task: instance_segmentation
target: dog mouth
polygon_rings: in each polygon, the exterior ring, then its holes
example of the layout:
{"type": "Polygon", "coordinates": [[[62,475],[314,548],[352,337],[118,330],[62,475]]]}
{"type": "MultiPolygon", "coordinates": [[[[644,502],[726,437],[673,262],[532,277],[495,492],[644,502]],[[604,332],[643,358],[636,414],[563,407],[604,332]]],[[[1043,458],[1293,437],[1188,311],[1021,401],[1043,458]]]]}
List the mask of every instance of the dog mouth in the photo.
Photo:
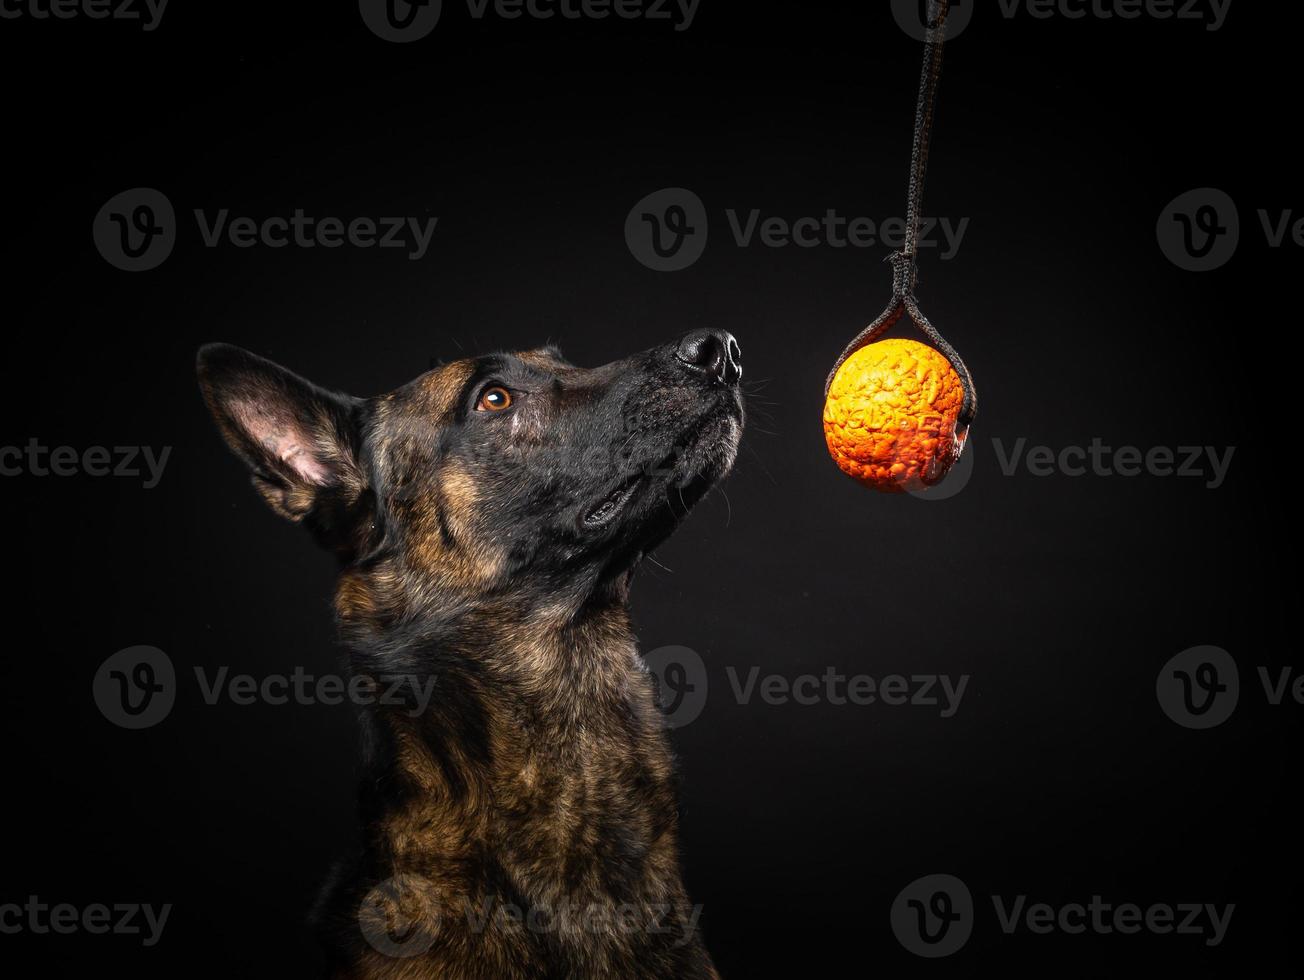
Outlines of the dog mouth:
{"type": "Polygon", "coordinates": [[[728,470],[732,462],[739,432],[740,419],[733,412],[709,412],[676,440],[674,446],[652,466],[643,468],[624,478],[593,505],[583,512],[578,524],[586,532],[599,531],[613,524],[630,506],[643,489],[655,485],[679,488],[676,498],[685,510],[728,470]]]}
{"type": "Polygon", "coordinates": [[[626,479],[596,505],[585,513],[581,519],[581,526],[588,531],[598,530],[611,523],[629,502],[644,479],[646,474],[638,473],[626,479]]]}

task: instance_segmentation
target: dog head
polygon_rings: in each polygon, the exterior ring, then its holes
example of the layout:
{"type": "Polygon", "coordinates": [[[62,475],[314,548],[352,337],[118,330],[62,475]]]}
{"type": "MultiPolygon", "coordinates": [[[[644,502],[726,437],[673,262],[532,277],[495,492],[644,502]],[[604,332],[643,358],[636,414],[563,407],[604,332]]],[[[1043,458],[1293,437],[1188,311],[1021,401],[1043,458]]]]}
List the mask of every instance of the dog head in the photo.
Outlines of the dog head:
{"type": "Polygon", "coordinates": [[[466,359],[438,367],[387,394],[365,400],[320,388],[270,361],[228,345],[209,345],[199,351],[198,370],[203,395],[228,445],[251,469],[255,486],[276,513],[303,524],[346,565],[336,603],[343,621],[365,620],[375,627],[472,596],[538,594],[582,600],[598,590],[624,588],[631,568],[666,536],[733,463],[743,422],[739,344],[726,332],[704,330],[596,369],[577,368],[552,347],[466,359]]]}

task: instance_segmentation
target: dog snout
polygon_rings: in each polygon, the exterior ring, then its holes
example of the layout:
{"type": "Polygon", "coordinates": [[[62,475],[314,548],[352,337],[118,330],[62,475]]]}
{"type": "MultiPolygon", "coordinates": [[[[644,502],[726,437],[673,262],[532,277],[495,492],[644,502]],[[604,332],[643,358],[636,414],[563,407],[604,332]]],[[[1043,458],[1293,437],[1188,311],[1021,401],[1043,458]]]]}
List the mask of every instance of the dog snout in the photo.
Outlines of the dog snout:
{"type": "Polygon", "coordinates": [[[680,340],[675,350],[675,357],[691,371],[727,385],[737,385],[741,376],[741,351],[737,341],[729,332],[719,329],[703,329],[688,334],[680,340]]]}

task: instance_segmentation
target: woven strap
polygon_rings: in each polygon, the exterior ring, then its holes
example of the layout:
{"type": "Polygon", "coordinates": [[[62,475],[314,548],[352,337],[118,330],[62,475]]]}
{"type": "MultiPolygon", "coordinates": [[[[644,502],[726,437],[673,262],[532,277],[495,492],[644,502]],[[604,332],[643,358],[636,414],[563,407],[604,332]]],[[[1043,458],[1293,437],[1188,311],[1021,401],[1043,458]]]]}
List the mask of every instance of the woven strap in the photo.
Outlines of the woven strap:
{"type": "Polygon", "coordinates": [[[893,267],[893,296],[884,312],[852,340],[842,352],[829,374],[825,386],[826,397],[838,370],[856,351],[873,342],[900,320],[904,312],[949,361],[960,377],[964,397],[956,427],[962,434],[976,417],[977,397],[971,374],[957,352],[922,313],[915,297],[918,275],[916,262],[922,218],[921,208],[935,113],[936,98],[942,70],[946,20],[949,13],[950,0],[929,0],[925,51],[916,111],[908,196],[906,240],[902,249],[887,256],[893,267]]]}

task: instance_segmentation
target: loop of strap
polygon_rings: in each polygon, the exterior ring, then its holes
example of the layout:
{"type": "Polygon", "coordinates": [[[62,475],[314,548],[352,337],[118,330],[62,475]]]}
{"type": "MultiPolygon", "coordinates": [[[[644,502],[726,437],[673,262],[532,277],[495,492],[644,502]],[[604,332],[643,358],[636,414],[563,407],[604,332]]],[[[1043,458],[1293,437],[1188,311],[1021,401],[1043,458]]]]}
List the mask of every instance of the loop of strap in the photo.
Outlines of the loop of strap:
{"type": "Polygon", "coordinates": [[[977,397],[971,374],[959,355],[922,313],[914,296],[918,278],[916,260],[919,232],[922,220],[921,209],[938,86],[940,79],[945,38],[945,26],[951,0],[929,0],[927,34],[916,115],[908,196],[907,240],[903,249],[887,257],[893,268],[893,297],[882,314],[854,338],[844,349],[827,378],[825,388],[826,397],[838,370],[856,351],[873,342],[906,314],[953,366],[960,378],[964,396],[956,430],[963,435],[976,415],[977,397]]]}

